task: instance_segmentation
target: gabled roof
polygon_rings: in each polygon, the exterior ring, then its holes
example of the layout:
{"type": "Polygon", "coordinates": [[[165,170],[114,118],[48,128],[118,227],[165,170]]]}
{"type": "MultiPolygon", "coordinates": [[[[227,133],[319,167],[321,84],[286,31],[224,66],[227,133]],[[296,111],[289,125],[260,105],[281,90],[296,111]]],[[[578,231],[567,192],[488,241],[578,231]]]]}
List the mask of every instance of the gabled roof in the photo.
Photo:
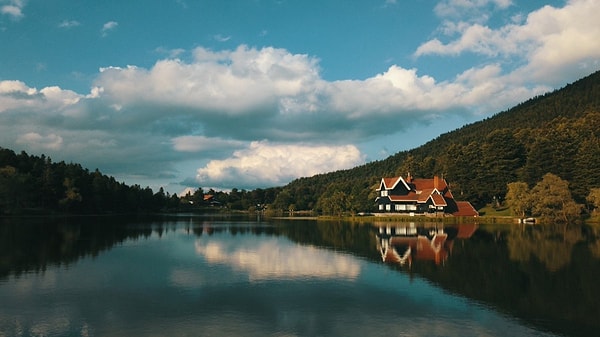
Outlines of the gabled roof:
{"type": "Polygon", "coordinates": [[[434,206],[447,206],[447,205],[446,201],[443,196],[438,193],[434,193],[436,194],[432,194],[431,197],[434,206]]]}
{"type": "Polygon", "coordinates": [[[447,203],[444,197],[437,190],[433,189],[428,189],[419,192],[411,191],[405,195],[395,195],[387,196],[391,202],[408,202],[427,203],[428,200],[431,199],[434,206],[447,206],[447,203]]]}
{"type": "Polygon", "coordinates": [[[381,182],[378,189],[375,191],[379,191],[383,189],[388,190],[394,189],[397,185],[398,183],[402,183],[405,187],[408,190],[412,190],[411,189],[407,183],[406,183],[402,177],[392,177],[390,178],[382,178],[381,182]]]}

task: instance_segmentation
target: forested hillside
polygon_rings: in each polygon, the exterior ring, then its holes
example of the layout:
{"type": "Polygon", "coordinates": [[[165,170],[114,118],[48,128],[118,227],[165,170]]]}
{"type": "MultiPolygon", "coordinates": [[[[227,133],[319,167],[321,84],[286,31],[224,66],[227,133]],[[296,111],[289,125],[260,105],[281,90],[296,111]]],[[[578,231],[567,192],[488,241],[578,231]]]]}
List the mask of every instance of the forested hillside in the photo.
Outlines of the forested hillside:
{"type": "Polygon", "coordinates": [[[373,162],[356,168],[296,180],[287,185],[276,199],[275,204],[278,208],[317,209],[335,213],[334,207],[341,205],[359,211],[371,209],[375,197],[374,190],[381,177],[403,175],[409,172],[415,177],[427,178],[436,175],[443,175],[449,183],[457,199],[470,201],[477,206],[483,206],[495,197],[503,200],[509,182],[526,181],[530,187],[539,182],[545,173],[552,173],[569,182],[574,198],[583,203],[591,188],[600,186],[600,71],[554,92],[533,98],[515,107],[486,119],[445,134],[413,150],[400,152],[384,160],[373,162]]]}
{"type": "Polygon", "coordinates": [[[129,186],[101,173],[97,170],[91,172],[78,164],[59,162],[53,162],[48,156],[33,156],[23,152],[17,154],[11,150],[0,148],[0,214],[31,213],[45,213],[52,212],[86,214],[95,213],[128,213],[157,211],[169,207],[177,207],[180,203],[176,195],[172,197],[164,193],[162,189],[155,193],[149,187],[143,188],[138,185],[129,186]]]}

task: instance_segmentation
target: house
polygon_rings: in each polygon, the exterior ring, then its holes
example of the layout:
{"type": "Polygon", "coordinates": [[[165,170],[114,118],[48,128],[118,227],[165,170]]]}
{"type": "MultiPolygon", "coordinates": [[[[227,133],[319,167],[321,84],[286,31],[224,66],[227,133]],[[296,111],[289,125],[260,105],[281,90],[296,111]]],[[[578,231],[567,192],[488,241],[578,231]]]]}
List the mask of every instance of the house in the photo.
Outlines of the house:
{"type": "Polygon", "coordinates": [[[472,205],[466,201],[455,201],[453,196],[445,179],[434,175],[433,179],[413,179],[409,172],[405,180],[403,177],[383,178],[377,188],[377,197],[375,201],[379,213],[386,213],[403,214],[412,216],[417,215],[432,215],[441,216],[445,215],[464,216],[478,216],[478,213],[472,205]]]}
{"type": "Polygon", "coordinates": [[[209,194],[205,194],[203,197],[203,199],[204,203],[214,207],[218,207],[222,205],[221,204],[219,201],[215,200],[214,195],[209,194]]]}

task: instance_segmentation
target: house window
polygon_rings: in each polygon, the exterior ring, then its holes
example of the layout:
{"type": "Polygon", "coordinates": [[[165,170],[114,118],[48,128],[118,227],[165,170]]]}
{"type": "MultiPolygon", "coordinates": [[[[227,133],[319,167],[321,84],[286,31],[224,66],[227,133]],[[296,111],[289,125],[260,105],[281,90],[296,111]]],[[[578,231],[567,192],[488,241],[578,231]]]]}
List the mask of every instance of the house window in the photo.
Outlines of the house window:
{"type": "Polygon", "coordinates": [[[383,197],[388,196],[388,191],[386,190],[382,190],[381,192],[381,196],[383,197]]]}
{"type": "Polygon", "coordinates": [[[407,209],[412,211],[417,210],[417,206],[415,205],[407,205],[407,209]]]}
{"type": "Polygon", "coordinates": [[[379,205],[379,210],[383,210],[384,209],[384,205],[382,204],[379,205]]]}
{"type": "Polygon", "coordinates": [[[405,205],[396,204],[395,206],[395,210],[398,211],[403,210],[403,207],[401,207],[405,205]]]}
{"type": "Polygon", "coordinates": [[[391,210],[391,205],[389,204],[384,205],[386,206],[386,210],[389,211],[391,210]]]}

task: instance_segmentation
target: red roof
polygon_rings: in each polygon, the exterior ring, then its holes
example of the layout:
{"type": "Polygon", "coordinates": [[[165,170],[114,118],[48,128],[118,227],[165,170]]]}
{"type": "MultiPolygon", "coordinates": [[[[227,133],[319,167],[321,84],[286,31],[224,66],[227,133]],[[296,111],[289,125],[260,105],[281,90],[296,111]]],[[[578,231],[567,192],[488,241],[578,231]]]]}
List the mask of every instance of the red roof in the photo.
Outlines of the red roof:
{"type": "Polygon", "coordinates": [[[413,185],[416,190],[435,189],[436,189],[441,192],[443,192],[448,186],[445,180],[445,179],[435,176],[437,177],[435,177],[431,179],[413,179],[412,182],[413,185]]]}
{"type": "Polygon", "coordinates": [[[452,214],[455,216],[478,216],[479,214],[477,210],[472,206],[470,202],[466,201],[456,201],[456,203],[458,210],[452,214]]]}
{"type": "MultiPolygon", "coordinates": [[[[386,189],[393,189],[399,183],[403,183],[406,188],[410,190],[410,188],[406,183],[402,177],[392,177],[390,178],[383,178],[382,180],[383,188],[386,189]]],[[[381,185],[380,183],[380,188],[377,189],[377,191],[381,190],[381,185]]]]}
{"type": "Polygon", "coordinates": [[[431,196],[434,206],[447,206],[447,204],[445,200],[442,195],[436,193],[436,194],[431,195],[431,196]]]}

